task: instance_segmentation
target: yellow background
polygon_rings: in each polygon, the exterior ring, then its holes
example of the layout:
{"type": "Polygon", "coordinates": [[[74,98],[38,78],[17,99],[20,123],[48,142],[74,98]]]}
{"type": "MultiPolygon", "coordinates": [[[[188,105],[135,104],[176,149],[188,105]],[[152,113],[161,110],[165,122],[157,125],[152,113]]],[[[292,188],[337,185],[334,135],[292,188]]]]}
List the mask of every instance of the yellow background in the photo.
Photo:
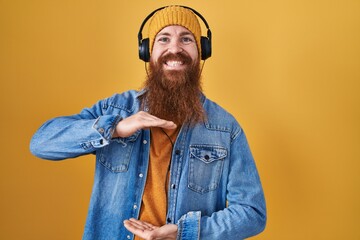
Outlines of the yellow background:
{"type": "Polygon", "coordinates": [[[206,17],[213,33],[213,56],[205,63],[203,80],[205,94],[234,114],[246,131],[263,182],[268,208],[268,222],[266,231],[253,239],[360,239],[360,143],[360,88],[360,0],[258,0],[224,0],[162,1],[140,0],[136,1],[106,0],[0,0],[0,48],[1,110],[0,225],[0,239],[64,240],[81,238],[93,180],[94,160],[92,156],[60,162],[41,161],[29,153],[28,147],[31,136],[44,121],[55,116],[73,114],[116,92],[139,88],[145,76],[144,65],[137,57],[137,32],[142,21],[154,8],[175,3],[192,6],[206,17]]]}

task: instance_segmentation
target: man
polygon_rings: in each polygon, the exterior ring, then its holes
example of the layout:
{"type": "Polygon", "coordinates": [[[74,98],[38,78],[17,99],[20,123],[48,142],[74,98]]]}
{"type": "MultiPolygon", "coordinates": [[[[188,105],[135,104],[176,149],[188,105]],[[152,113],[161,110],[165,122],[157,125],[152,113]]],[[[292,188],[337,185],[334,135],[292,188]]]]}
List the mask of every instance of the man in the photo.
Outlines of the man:
{"type": "Polygon", "coordinates": [[[258,173],[243,130],[230,114],[202,94],[200,80],[200,64],[207,49],[202,46],[200,25],[192,9],[179,6],[170,6],[156,11],[151,17],[149,24],[149,48],[150,56],[149,73],[142,91],[129,91],[100,101],[91,108],[85,108],[80,114],[52,119],[43,125],[32,138],[31,145],[31,152],[41,158],[55,160],[70,158],[92,153],[96,153],[96,168],[95,179],[83,239],[196,239],[243,239],[257,234],[264,229],[266,220],[265,201],[258,173]]]}

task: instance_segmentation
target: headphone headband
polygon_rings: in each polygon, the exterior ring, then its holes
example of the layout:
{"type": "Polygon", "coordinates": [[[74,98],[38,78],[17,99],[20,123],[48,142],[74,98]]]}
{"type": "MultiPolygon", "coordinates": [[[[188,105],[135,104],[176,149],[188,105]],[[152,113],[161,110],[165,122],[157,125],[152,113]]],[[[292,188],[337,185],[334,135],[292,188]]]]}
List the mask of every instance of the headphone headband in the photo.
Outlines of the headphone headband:
{"type": "MultiPolygon", "coordinates": [[[[150,13],[143,21],[140,27],[138,34],[139,57],[143,61],[147,62],[150,60],[149,43],[149,38],[142,39],[142,31],[147,21],[157,12],[169,6],[165,6],[157,9],[150,13]]],[[[200,13],[195,10],[191,8],[186,6],[179,5],[177,6],[182,7],[190,10],[202,20],[205,25],[207,29],[207,37],[205,37],[201,36],[201,59],[204,60],[211,56],[211,38],[212,36],[210,28],[206,20],[200,13]]]]}

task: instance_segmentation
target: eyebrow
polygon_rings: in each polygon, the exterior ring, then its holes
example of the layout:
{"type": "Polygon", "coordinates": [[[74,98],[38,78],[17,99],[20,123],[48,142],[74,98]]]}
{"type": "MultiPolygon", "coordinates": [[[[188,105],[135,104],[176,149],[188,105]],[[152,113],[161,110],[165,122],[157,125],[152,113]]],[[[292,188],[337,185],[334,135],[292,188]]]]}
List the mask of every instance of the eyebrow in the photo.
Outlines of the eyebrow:
{"type": "Polygon", "coordinates": [[[180,36],[191,35],[192,36],[194,35],[190,32],[189,32],[184,31],[180,33],[180,36]]]}
{"type": "MultiPolygon", "coordinates": [[[[189,35],[193,36],[193,34],[191,32],[187,31],[183,31],[179,34],[182,38],[182,36],[189,35]]],[[[156,37],[156,38],[160,36],[171,36],[171,34],[167,32],[162,32],[164,33],[159,33],[156,37]]]]}

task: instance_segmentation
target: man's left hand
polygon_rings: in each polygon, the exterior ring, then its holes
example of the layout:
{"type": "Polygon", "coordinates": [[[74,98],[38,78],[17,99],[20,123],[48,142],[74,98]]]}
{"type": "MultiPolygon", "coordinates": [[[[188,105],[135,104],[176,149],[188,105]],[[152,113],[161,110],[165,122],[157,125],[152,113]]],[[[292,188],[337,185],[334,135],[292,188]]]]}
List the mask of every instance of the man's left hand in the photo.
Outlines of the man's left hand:
{"type": "Polygon", "coordinates": [[[124,225],[126,228],[128,230],[139,237],[144,239],[147,240],[175,240],[177,236],[177,225],[173,224],[167,224],[161,227],[155,226],[149,223],[132,218],[124,221],[124,225]]]}

